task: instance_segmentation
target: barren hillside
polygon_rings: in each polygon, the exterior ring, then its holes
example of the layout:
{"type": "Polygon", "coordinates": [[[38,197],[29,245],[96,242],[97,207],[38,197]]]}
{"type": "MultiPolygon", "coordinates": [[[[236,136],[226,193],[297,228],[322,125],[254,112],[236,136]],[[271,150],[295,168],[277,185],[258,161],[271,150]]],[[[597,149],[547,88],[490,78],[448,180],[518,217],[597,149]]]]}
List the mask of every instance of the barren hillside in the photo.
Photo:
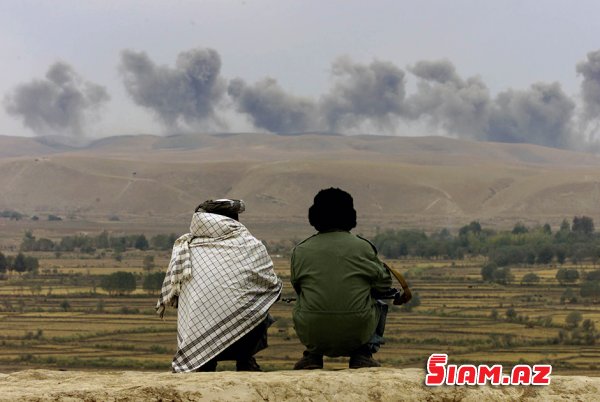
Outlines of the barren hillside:
{"type": "Polygon", "coordinates": [[[600,158],[592,155],[530,145],[475,142],[438,137],[405,137],[304,135],[288,137],[250,133],[244,134],[153,136],[147,135],[105,138],[84,146],[69,148],[58,141],[0,136],[0,209],[15,209],[30,215],[53,213],[101,221],[114,214],[126,219],[185,219],[199,201],[213,197],[242,197],[248,204],[247,220],[264,224],[302,224],[314,193],[322,188],[336,185],[353,193],[364,226],[404,224],[435,227],[456,227],[474,218],[497,225],[509,225],[520,219],[530,222],[550,222],[557,225],[563,218],[585,213],[600,221],[600,158]]]}

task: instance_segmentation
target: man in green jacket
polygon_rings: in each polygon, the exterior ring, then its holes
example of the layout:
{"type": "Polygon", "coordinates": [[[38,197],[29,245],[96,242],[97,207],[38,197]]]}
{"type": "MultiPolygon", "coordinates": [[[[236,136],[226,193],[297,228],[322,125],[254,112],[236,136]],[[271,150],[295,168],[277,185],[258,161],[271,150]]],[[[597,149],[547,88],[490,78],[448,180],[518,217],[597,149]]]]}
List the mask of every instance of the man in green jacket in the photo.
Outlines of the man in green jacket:
{"type": "Polygon", "coordinates": [[[314,205],[309,208],[309,222],[319,232],[295,246],[291,261],[291,282],[298,296],[293,313],[294,326],[300,340],[306,347],[305,355],[295,364],[294,369],[318,369],[323,367],[323,356],[350,356],[349,368],[376,367],[381,365],[371,357],[378,350],[381,343],[387,310],[387,305],[376,300],[373,294],[382,293],[390,289],[392,282],[390,274],[378,258],[374,246],[366,240],[349,232],[356,226],[356,213],[351,195],[337,188],[322,189],[314,198],[314,205]]]}

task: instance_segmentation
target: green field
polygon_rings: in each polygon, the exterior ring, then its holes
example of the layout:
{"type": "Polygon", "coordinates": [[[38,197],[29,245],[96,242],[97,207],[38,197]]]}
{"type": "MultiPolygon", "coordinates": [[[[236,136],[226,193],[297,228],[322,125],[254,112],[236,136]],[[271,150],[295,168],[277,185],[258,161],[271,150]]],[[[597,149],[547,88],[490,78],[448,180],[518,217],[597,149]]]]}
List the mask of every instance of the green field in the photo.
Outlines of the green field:
{"type": "MultiPolygon", "coordinates": [[[[574,330],[567,327],[565,316],[575,310],[600,327],[600,310],[596,304],[562,304],[559,299],[565,288],[554,279],[557,267],[513,267],[515,282],[506,286],[481,282],[480,272],[484,259],[454,261],[406,259],[388,262],[408,273],[412,288],[420,295],[421,305],[408,312],[395,306],[390,309],[386,330],[387,342],[376,356],[387,367],[423,367],[430,353],[448,353],[452,362],[500,362],[505,364],[551,362],[557,373],[599,375],[600,346],[559,339],[560,331],[569,336],[574,330]],[[520,286],[520,277],[533,271],[541,277],[539,285],[520,286]],[[509,321],[505,315],[511,307],[517,315],[509,321]]],[[[106,256],[90,256],[73,253],[34,253],[40,260],[39,274],[31,278],[12,274],[0,281],[0,371],[6,372],[36,367],[75,369],[97,369],[118,368],[168,371],[176,345],[176,311],[171,309],[161,321],[154,313],[155,297],[139,288],[129,296],[110,296],[99,287],[100,275],[123,270],[143,275],[142,260],[145,253],[154,255],[158,271],[167,264],[168,252],[127,251],[120,262],[106,256]]],[[[291,305],[279,301],[270,312],[278,320],[269,330],[269,348],[258,355],[259,363],[267,370],[290,369],[304,350],[296,337],[291,322],[291,305]]],[[[285,258],[275,258],[276,269],[284,283],[284,296],[293,296],[289,280],[289,261],[285,258]]],[[[345,358],[326,359],[327,368],[345,368],[347,363],[345,358]]],[[[233,363],[220,363],[220,369],[232,369],[233,363]]],[[[581,270],[592,270],[593,266],[577,266],[581,270]]],[[[578,284],[570,287],[577,293],[578,284]]]]}

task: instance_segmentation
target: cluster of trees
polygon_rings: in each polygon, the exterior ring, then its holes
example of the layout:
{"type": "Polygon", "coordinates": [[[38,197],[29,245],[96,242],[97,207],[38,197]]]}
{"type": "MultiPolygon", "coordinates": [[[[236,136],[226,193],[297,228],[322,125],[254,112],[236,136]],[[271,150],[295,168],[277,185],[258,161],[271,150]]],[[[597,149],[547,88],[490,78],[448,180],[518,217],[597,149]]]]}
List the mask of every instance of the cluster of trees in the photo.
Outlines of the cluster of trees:
{"type": "Polygon", "coordinates": [[[489,262],[482,267],[481,272],[482,279],[486,281],[494,282],[502,284],[509,284],[514,280],[514,276],[511,272],[509,267],[499,267],[495,262],[489,262]]]}
{"type": "Polygon", "coordinates": [[[21,220],[24,216],[24,215],[16,211],[10,210],[2,210],[4,211],[0,211],[0,218],[7,218],[11,220],[21,220]]]}
{"type": "MultiPolygon", "coordinates": [[[[99,286],[110,294],[108,295],[128,295],[137,289],[137,279],[134,273],[122,271],[119,271],[103,277],[99,286]]],[[[150,273],[143,277],[142,284],[143,289],[150,294],[157,294],[161,289],[165,274],[164,272],[158,272],[154,273],[150,273]]]]}
{"type": "Polygon", "coordinates": [[[39,263],[38,259],[32,256],[27,256],[20,252],[17,256],[6,256],[0,252],[0,274],[4,273],[7,271],[14,271],[22,273],[27,272],[37,273],[39,267],[39,263]]]}
{"type": "Polygon", "coordinates": [[[443,258],[460,259],[467,255],[488,257],[489,261],[499,267],[520,264],[549,264],[555,261],[562,265],[568,257],[575,263],[590,259],[594,264],[600,260],[600,236],[595,232],[593,220],[585,216],[575,216],[571,223],[564,219],[557,233],[553,233],[549,223],[532,229],[519,222],[509,231],[496,231],[489,229],[484,229],[478,221],[474,221],[460,228],[457,234],[453,235],[446,229],[429,235],[419,230],[388,230],[377,234],[372,240],[380,252],[388,258],[400,258],[409,256],[427,258],[443,258]]]}
{"type": "MultiPolygon", "coordinates": [[[[11,220],[15,220],[18,221],[26,217],[27,215],[21,213],[13,210],[4,210],[0,212],[0,218],[7,218],[11,220]]],[[[60,221],[64,220],[59,216],[54,214],[50,214],[46,217],[48,221],[60,221]]],[[[31,216],[31,220],[38,221],[39,217],[35,215],[31,216]]]]}
{"type": "Polygon", "coordinates": [[[20,246],[21,251],[78,251],[86,253],[92,253],[99,249],[111,249],[115,252],[122,252],[128,249],[133,248],[141,250],[155,249],[156,250],[168,250],[172,248],[174,242],[177,238],[177,234],[160,234],[153,237],[148,240],[144,234],[139,234],[120,236],[111,235],[106,230],[95,236],[81,234],[62,237],[60,241],[55,241],[45,238],[41,238],[37,239],[29,230],[24,236],[20,246]]]}
{"type": "Polygon", "coordinates": [[[596,329],[595,324],[591,319],[584,319],[582,314],[577,311],[571,311],[565,319],[567,330],[560,330],[558,336],[558,342],[565,344],[594,345],[600,337],[600,335],[596,329]]]}

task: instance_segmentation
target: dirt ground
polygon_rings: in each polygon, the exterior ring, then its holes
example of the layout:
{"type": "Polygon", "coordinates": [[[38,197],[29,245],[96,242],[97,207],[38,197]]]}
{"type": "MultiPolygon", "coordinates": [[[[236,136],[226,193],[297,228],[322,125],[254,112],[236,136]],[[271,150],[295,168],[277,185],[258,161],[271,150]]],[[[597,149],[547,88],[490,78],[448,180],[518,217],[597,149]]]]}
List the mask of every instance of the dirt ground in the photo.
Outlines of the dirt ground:
{"type": "Polygon", "coordinates": [[[0,374],[0,401],[210,401],[417,401],[501,401],[505,400],[578,401],[598,400],[600,396],[600,379],[580,376],[553,376],[550,386],[459,386],[427,387],[423,385],[424,371],[419,369],[400,369],[378,368],[374,369],[299,372],[285,371],[258,373],[227,372],[181,374],[121,371],[91,372],[75,371],[26,370],[9,374],[0,374]]]}

